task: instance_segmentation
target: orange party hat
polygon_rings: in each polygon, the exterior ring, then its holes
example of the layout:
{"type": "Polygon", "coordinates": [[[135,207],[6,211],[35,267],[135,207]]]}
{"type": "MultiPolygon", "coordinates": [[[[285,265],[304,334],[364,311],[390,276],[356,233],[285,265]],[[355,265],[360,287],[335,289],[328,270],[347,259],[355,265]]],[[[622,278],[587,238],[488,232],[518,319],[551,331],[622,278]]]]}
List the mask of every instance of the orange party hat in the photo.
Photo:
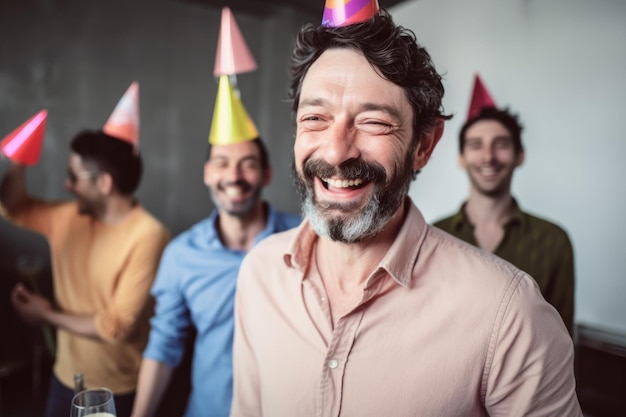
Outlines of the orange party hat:
{"type": "Polygon", "coordinates": [[[39,161],[45,130],[47,118],[47,110],[42,110],[29,119],[3,139],[0,143],[0,147],[5,156],[14,162],[23,165],[34,165],[39,161]]]}
{"type": "Polygon", "coordinates": [[[222,145],[243,142],[257,138],[259,135],[256,127],[246,111],[241,101],[236,95],[232,86],[228,75],[221,75],[219,81],[218,89],[209,139],[209,143],[216,145],[222,145]]]}
{"type": "Polygon", "coordinates": [[[488,107],[496,107],[496,105],[485,86],[481,80],[478,74],[475,74],[474,85],[472,95],[468,112],[467,119],[468,120],[472,119],[477,116],[483,108],[488,107]]]}
{"type": "Polygon", "coordinates": [[[360,23],[370,20],[379,10],[378,0],[326,0],[322,21],[322,26],[331,27],[335,27],[348,26],[353,24],[360,23]]]}
{"type": "Polygon", "coordinates": [[[128,88],[117,104],[109,118],[103,127],[103,132],[109,135],[130,143],[134,145],[137,150],[139,146],[139,86],[137,82],[133,82],[128,88]]]}
{"type": "Polygon", "coordinates": [[[222,9],[220,33],[218,41],[214,72],[215,77],[225,74],[231,75],[253,71],[258,67],[248,48],[233,15],[227,6],[222,9]]]}

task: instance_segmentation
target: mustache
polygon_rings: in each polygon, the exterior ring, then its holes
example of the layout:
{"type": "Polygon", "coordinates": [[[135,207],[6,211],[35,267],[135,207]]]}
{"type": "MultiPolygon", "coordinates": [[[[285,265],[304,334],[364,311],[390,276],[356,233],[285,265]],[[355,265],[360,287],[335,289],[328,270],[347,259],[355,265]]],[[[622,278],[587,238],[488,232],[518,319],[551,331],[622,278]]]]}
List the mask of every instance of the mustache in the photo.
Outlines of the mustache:
{"type": "Polygon", "coordinates": [[[222,182],[218,183],[217,188],[221,191],[223,191],[225,187],[232,186],[237,186],[243,189],[244,193],[252,189],[252,185],[248,182],[242,179],[239,179],[235,181],[222,182]]]}
{"type": "Polygon", "coordinates": [[[311,183],[315,177],[325,178],[329,178],[336,176],[346,179],[360,179],[365,182],[372,181],[376,183],[385,183],[387,178],[385,170],[380,164],[373,162],[367,162],[360,158],[346,161],[338,166],[332,165],[321,159],[310,159],[305,162],[303,168],[303,175],[307,182],[311,183]]]}

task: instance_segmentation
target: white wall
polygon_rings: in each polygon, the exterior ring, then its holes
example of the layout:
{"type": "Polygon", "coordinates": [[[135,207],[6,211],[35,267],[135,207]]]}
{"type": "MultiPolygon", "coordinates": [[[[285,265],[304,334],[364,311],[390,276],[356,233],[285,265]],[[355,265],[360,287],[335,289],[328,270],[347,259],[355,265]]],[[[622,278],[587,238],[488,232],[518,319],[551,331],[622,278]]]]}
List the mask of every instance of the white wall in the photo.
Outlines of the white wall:
{"type": "Polygon", "coordinates": [[[625,270],[626,204],[623,182],[626,177],[626,140],[624,120],[626,109],[626,2],[618,0],[420,0],[398,6],[390,10],[396,22],[413,30],[422,44],[426,46],[439,70],[445,74],[445,109],[456,116],[446,125],[446,132],[430,163],[418,178],[410,194],[430,222],[456,210],[467,195],[468,186],[465,174],[456,165],[458,131],[465,118],[475,71],[479,73],[499,106],[508,106],[519,114],[525,127],[526,163],[517,171],[512,190],[522,208],[555,222],[567,230],[574,245],[577,278],[576,299],[576,322],[626,332],[626,274],[625,270]]]}

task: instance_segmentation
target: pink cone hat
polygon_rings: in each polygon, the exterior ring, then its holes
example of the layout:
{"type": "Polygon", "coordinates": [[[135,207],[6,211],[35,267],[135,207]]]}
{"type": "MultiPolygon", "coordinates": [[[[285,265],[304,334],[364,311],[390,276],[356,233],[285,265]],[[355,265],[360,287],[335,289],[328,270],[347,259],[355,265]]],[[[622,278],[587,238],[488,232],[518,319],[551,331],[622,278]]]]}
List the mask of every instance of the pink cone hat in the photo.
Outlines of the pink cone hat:
{"type": "Polygon", "coordinates": [[[47,110],[41,110],[5,137],[0,144],[3,154],[8,158],[14,162],[23,165],[34,165],[39,161],[45,130],[47,118],[47,110]]]}
{"type": "Polygon", "coordinates": [[[379,10],[378,0],[326,0],[324,12],[322,20],[322,26],[331,27],[335,27],[348,26],[353,24],[360,23],[370,20],[379,10]]]}
{"type": "Polygon", "coordinates": [[[496,105],[480,78],[478,74],[475,74],[474,85],[471,99],[468,112],[467,119],[468,120],[472,119],[477,116],[483,108],[488,107],[496,107],[496,105]]]}
{"type": "Polygon", "coordinates": [[[222,10],[220,32],[218,40],[217,50],[214,71],[214,75],[217,77],[224,74],[231,75],[253,71],[258,67],[248,48],[233,15],[228,7],[224,7],[222,10]]]}
{"type": "Polygon", "coordinates": [[[128,142],[134,145],[137,150],[139,146],[139,86],[137,82],[133,82],[128,88],[117,104],[102,130],[107,134],[128,142]]]}

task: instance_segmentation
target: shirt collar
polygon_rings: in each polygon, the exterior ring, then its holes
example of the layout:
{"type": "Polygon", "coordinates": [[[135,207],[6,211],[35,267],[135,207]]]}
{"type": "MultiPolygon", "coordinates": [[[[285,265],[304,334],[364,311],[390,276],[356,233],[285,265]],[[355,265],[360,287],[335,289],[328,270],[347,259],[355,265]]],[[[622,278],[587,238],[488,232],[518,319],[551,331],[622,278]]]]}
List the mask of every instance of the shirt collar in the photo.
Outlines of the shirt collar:
{"type": "MultiPolygon", "coordinates": [[[[383,269],[399,284],[405,287],[410,287],[413,269],[422,244],[426,236],[427,226],[422,214],[408,197],[405,202],[406,208],[406,215],[403,223],[393,243],[375,270],[383,269]]],[[[285,263],[288,267],[292,267],[304,272],[308,269],[312,251],[319,236],[315,232],[306,218],[298,227],[283,257],[285,263]]]]}
{"type": "MultiPolygon", "coordinates": [[[[219,214],[218,210],[214,209],[208,219],[208,227],[206,230],[206,239],[209,245],[213,247],[218,247],[228,251],[232,250],[225,247],[219,237],[219,234],[217,228],[217,222],[219,214]]],[[[267,211],[266,227],[255,237],[254,246],[263,239],[276,232],[277,224],[277,212],[273,209],[271,205],[266,202],[263,202],[267,211]]]]}

